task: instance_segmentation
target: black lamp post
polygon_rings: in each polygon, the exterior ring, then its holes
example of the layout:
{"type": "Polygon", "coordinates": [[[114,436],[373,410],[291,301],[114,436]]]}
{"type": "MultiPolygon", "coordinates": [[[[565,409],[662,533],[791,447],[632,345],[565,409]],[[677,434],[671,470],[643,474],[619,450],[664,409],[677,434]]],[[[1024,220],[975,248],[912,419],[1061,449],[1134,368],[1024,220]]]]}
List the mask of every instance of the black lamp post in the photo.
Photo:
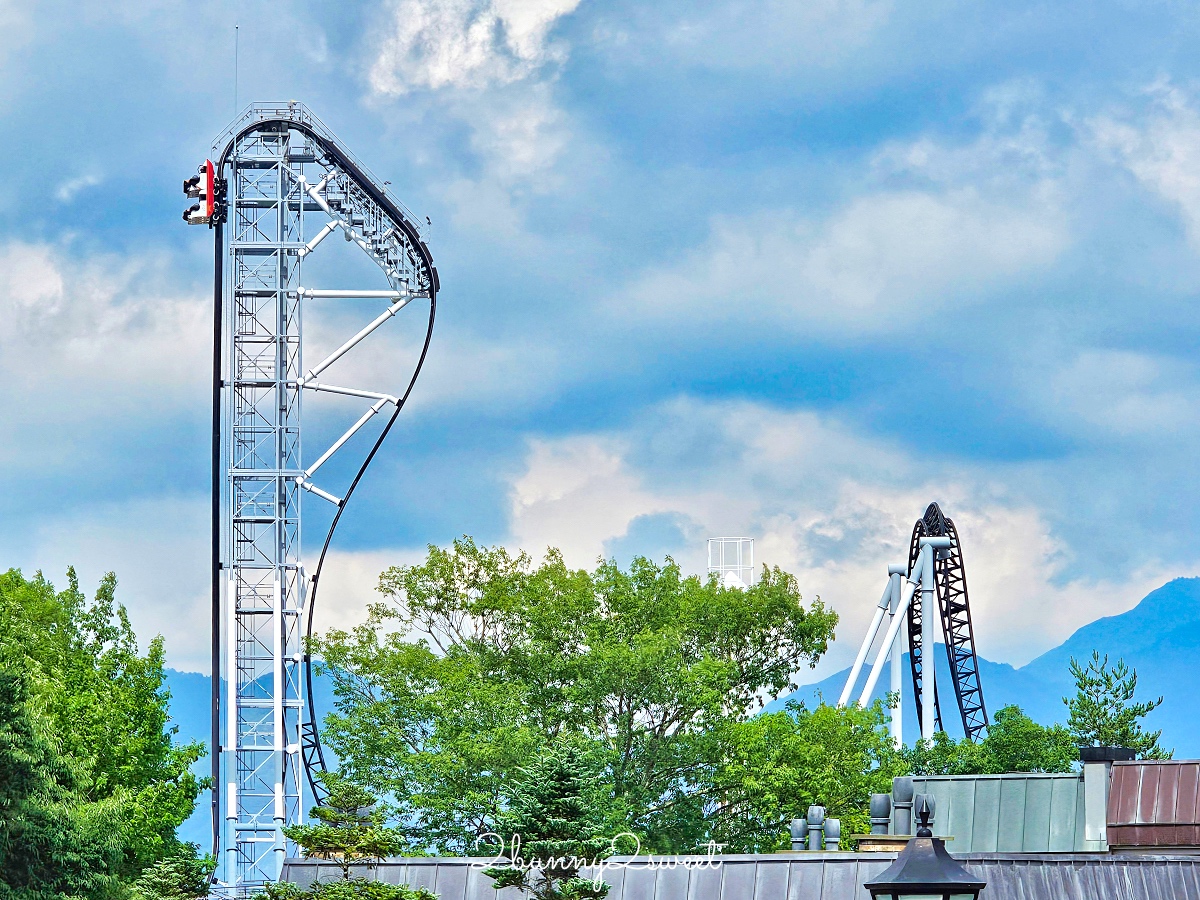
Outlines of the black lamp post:
{"type": "Polygon", "coordinates": [[[986,883],[972,874],[949,855],[942,840],[933,837],[929,824],[929,811],[927,803],[922,802],[918,811],[919,826],[915,836],[898,856],[891,866],[873,881],[865,884],[874,900],[976,900],[986,883]]]}

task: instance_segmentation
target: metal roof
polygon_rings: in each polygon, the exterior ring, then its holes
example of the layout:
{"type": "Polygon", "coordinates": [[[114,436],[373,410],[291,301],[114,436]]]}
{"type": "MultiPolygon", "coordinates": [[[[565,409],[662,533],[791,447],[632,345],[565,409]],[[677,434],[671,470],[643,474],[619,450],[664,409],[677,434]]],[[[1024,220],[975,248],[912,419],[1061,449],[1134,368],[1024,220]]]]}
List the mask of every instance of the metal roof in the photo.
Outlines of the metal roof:
{"type": "MultiPolygon", "coordinates": [[[[607,900],[869,900],[864,884],[880,874],[895,859],[895,854],[806,853],[679,857],[699,867],[649,868],[650,858],[615,857],[603,876],[612,887],[607,900]]],[[[1200,900],[1200,855],[1090,854],[955,854],[956,858],[988,883],[980,898],[989,900],[1200,900]]],[[[497,893],[482,870],[494,861],[490,858],[415,858],[384,861],[377,869],[378,880],[393,884],[403,883],[429,888],[443,900],[528,900],[512,888],[497,893]]],[[[283,878],[307,887],[321,870],[323,879],[340,877],[340,870],[330,862],[290,859],[285,864],[283,878]]]]}
{"type": "Polygon", "coordinates": [[[1114,762],[1107,809],[1107,830],[1110,844],[1117,846],[1200,846],[1200,761],[1147,761],[1114,762]]]}
{"type": "Polygon", "coordinates": [[[1019,773],[999,775],[917,776],[913,778],[914,792],[932,794],[936,799],[934,834],[954,837],[946,847],[954,854],[989,852],[1065,852],[1102,849],[1085,843],[1085,821],[1084,782],[1080,773],[1052,774],[1019,773]]]}

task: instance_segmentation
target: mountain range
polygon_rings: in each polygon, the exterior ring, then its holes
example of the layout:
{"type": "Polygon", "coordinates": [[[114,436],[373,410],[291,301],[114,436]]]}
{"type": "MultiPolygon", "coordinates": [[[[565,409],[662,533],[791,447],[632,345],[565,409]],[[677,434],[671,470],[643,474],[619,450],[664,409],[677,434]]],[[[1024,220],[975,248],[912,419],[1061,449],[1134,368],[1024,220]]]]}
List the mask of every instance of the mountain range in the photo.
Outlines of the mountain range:
{"type": "MultiPolygon", "coordinates": [[[[979,657],[980,680],[989,713],[1013,703],[1043,725],[1065,721],[1066,713],[1062,698],[1075,693],[1068,663],[1072,657],[1085,661],[1095,649],[1115,662],[1119,657],[1136,670],[1138,677],[1137,699],[1164,697],[1164,702],[1145,722],[1150,729],[1162,729],[1161,745],[1174,749],[1176,758],[1200,758],[1200,693],[1191,682],[1200,669],[1200,578],[1178,578],[1155,590],[1124,614],[1097,619],[1075,631],[1065,642],[1018,668],[979,657]]],[[[178,740],[209,742],[211,691],[208,675],[166,670],[173,720],[179,729],[178,740]]],[[[768,705],[769,710],[782,708],[788,700],[837,702],[850,670],[845,669],[819,682],[803,686],[768,705]]],[[[207,847],[209,832],[207,805],[204,801],[181,830],[181,837],[207,847]]],[[[959,738],[963,732],[951,688],[940,696],[944,724],[948,733],[959,738]]],[[[918,736],[911,691],[906,689],[905,740],[910,742],[918,736]]],[[[934,654],[939,684],[950,686],[947,657],[941,644],[934,654]]],[[[317,681],[318,709],[329,710],[332,697],[328,684],[317,681]]],[[[875,695],[880,697],[888,686],[886,670],[875,695]]],[[[197,772],[208,772],[207,758],[197,765],[197,772]]]]}

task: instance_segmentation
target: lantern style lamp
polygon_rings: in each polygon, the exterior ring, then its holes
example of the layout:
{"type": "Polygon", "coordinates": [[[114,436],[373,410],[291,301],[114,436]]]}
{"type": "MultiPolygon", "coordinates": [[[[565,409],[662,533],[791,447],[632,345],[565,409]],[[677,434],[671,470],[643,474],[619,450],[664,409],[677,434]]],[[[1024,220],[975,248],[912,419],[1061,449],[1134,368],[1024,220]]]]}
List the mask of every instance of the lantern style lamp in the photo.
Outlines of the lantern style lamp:
{"type": "Polygon", "coordinates": [[[977,900],[979,893],[987,885],[956,861],[946,850],[944,841],[933,837],[929,822],[929,809],[926,802],[921,802],[917,811],[919,826],[915,836],[898,856],[891,866],[873,881],[865,884],[873,900],[977,900]]]}

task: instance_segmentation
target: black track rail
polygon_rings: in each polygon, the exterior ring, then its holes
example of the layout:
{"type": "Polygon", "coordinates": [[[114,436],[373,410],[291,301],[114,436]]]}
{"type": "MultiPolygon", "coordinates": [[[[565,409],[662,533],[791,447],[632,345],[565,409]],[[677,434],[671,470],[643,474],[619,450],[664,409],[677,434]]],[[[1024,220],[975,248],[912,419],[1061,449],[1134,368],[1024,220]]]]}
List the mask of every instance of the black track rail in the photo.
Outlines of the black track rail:
{"type": "MultiPolygon", "coordinates": [[[[951,543],[950,550],[935,561],[935,579],[938,603],[950,672],[966,738],[973,741],[983,736],[989,724],[979,674],[961,544],[953,521],[944,515],[937,503],[931,503],[924,514],[914,525],[910,543],[909,568],[911,574],[920,552],[919,542],[921,537],[948,536],[951,543]]],[[[925,655],[922,643],[922,616],[933,612],[922,609],[918,596],[910,603],[907,621],[910,651],[910,666],[918,723],[922,723],[922,698],[925,655]]],[[[942,730],[942,716],[935,681],[934,688],[935,730],[942,730]]]]}
{"type": "MultiPolygon", "coordinates": [[[[393,221],[415,250],[428,277],[430,310],[421,353],[403,394],[347,489],[327,532],[309,588],[304,661],[307,701],[306,716],[302,726],[302,756],[310,789],[318,803],[327,798],[327,792],[315,776],[326,769],[320,740],[312,684],[312,661],[307,648],[312,638],[313,616],[320,575],[335,532],[350,499],[403,409],[423,368],[434,330],[440,279],[431,254],[414,223],[334,140],[303,122],[283,117],[256,120],[232,136],[214,163],[217,177],[222,178],[230,153],[239,140],[256,131],[275,132],[288,128],[308,135],[393,221]]],[[[213,853],[217,852],[220,832],[221,810],[219,735],[220,594],[221,588],[220,535],[221,407],[223,252],[221,221],[215,223],[213,397],[212,475],[213,487],[212,516],[212,646],[213,686],[212,701],[213,853]]]]}

